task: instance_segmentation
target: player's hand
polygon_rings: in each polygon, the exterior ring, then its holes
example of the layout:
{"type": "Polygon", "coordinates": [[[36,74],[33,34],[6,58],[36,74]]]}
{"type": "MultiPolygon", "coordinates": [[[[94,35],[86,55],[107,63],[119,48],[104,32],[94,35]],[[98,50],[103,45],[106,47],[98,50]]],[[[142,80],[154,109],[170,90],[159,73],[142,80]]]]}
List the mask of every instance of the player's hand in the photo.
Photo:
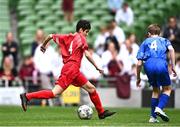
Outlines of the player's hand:
{"type": "Polygon", "coordinates": [[[101,68],[97,68],[95,69],[99,71],[99,73],[104,74],[104,70],[100,69],[101,68]]]}
{"type": "Polygon", "coordinates": [[[177,75],[177,74],[174,68],[172,68],[173,76],[174,77],[178,76],[177,75]]]}
{"type": "Polygon", "coordinates": [[[46,47],[42,45],[40,48],[40,49],[44,54],[46,50],[46,47]]]}
{"type": "Polygon", "coordinates": [[[140,83],[141,81],[141,79],[139,78],[137,78],[136,85],[137,87],[141,87],[140,83]]]}

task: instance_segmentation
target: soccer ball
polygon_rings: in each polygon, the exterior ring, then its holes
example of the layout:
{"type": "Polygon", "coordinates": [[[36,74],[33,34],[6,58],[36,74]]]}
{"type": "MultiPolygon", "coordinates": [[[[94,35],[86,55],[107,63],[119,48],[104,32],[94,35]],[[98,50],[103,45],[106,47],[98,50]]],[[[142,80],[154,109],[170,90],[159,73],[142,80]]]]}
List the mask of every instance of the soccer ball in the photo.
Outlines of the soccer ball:
{"type": "Polygon", "coordinates": [[[80,119],[87,119],[85,120],[90,119],[92,118],[93,110],[92,108],[86,105],[83,105],[79,107],[77,111],[78,115],[80,119]]]}

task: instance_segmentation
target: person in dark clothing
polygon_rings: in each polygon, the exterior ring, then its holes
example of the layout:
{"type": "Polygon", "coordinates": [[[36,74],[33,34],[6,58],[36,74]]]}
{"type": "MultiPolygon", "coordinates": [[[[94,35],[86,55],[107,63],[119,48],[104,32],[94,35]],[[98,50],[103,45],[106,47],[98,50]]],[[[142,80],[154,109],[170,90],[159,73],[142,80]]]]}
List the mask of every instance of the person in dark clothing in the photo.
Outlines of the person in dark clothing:
{"type": "Polygon", "coordinates": [[[34,56],[35,51],[39,44],[41,44],[44,39],[44,32],[40,29],[39,28],[36,32],[35,39],[32,44],[31,47],[31,55],[34,56]]]}
{"type": "Polygon", "coordinates": [[[169,20],[167,29],[166,27],[163,33],[163,37],[166,38],[170,40],[172,45],[174,48],[176,53],[176,57],[180,56],[180,30],[177,25],[176,18],[174,17],[170,17],[169,20]]]}
{"type": "Polygon", "coordinates": [[[13,63],[16,68],[18,64],[18,45],[14,40],[12,32],[8,32],[6,38],[6,42],[2,44],[2,49],[3,57],[2,64],[3,62],[5,57],[11,55],[13,58],[13,63]]]}
{"type": "Polygon", "coordinates": [[[113,28],[110,26],[108,26],[109,36],[106,38],[104,47],[104,51],[106,51],[108,48],[108,44],[109,42],[113,42],[115,46],[115,48],[117,51],[118,53],[120,49],[120,46],[116,37],[116,36],[113,35],[113,28]]]}
{"type": "Polygon", "coordinates": [[[34,73],[36,73],[35,67],[31,56],[26,56],[24,59],[22,66],[20,67],[19,76],[19,77],[22,81],[24,86],[27,85],[32,85],[37,84],[37,77],[38,76],[34,77],[34,73]]]}
{"type": "Polygon", "coordinates": [[[62,9],[64,13],[64,16],[65,20],[69,22],[70,24],[73,20],[73,16],[74,18],[73,14],[74,10],[74,0],[63,0],[62,3],[62,9]]]}

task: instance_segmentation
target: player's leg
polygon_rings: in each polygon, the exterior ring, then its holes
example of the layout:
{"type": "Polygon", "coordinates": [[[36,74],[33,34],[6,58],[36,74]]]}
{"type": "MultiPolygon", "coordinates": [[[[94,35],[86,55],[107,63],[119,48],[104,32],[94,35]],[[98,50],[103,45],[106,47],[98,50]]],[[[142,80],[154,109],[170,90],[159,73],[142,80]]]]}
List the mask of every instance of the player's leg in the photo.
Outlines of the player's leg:
{"type": "Polygon", "coordinates": [[[153,87],[152,95],[151,102],[151,115],[149,121],[151,123],[155,123],[160,122],[155,118],[157,118],[155,112],[154,114],[155,108],[158,104],[159,100],[159,93],[160,91],[158,87],[153,87]]]}
{"type": "Polygon", "coordinates": [[[55,87],[51,90],[43,90],[35,92],[29,93],[25,93],[20,95],[22,107],[25,112],[27,109],[27,102],[31,100],[32,99],[48,99],[53,98],[57,95],[62,93],[64,90],[60,85],[55,85],[55,87]]]}
{"type": "Polygon", "coordinates": [[[114,114],[116,112],[111,112],[107,110],[103,110],[105,109],[102,107],[101,101],[94,85],[90,83],[82,73],[79,73],[77,77],[74,79],[72,84],[76,86],[82,87],[84,89],[88,92],[89,96],[97,111],[100,119],[103,119],[114,114]]]}
{"type": "Polygon", "coordinates": [[[95,106],[98,113],[99,114],[103,113],[104,112],[104,108],[102,106],[98,93],[97,94],[96,89],[94,85],[92,85],[89,81],[84,85],[81,87],[86,90],[88,93],[91,100],[95,106]]]}
{"type": "Polygon", "coordinates": [[[169,100],[171,92],[171,86],[162,86],[162,94],[161,94],[159,99],[159,103],[157,107],[158,107],[163,110],[167,104],[169,100]]]}
{"type": "Polygon", "coordinates": [[[171,85],[170,87],[171,81],[169,75],[168,69],[167,66],[166,62],[165,64],[161,63],[163,64],[156,64],[159,65],[157,74],[157,82],[158,86],[162,86],[162,92],[159,98],[159,102],[158,105],[155,110],[155,113],[162,118],[162,120],[167,122],[169,121],[169,117],[163,112],[164,107],[167,105],[171,92],[171,85]]]}
{"type": "Polygon", "coordinates": [[[158,105],[155,110],[155,113],[162,118],[163,121],[168,122],[169,121],[169,117],[163,112],[163,110],[167,104],[169,100],[171,92],[171,86],[163,86],[162,89],[162,93],[159,98],[159,102],[158,105]]]}
{"type": "Polygon", "coordinates": [[[100,119],[103,119],[114,114],[116,112],[111,112],[108,110],[104,110],[104,107],[103,109],[102,104],[98,94],[96,91],[96,90],[95,86],[88,81],[81,87],[83,88],[87,91],[91,100],[95,106],[96,109],[98,113],[100,119]]]}

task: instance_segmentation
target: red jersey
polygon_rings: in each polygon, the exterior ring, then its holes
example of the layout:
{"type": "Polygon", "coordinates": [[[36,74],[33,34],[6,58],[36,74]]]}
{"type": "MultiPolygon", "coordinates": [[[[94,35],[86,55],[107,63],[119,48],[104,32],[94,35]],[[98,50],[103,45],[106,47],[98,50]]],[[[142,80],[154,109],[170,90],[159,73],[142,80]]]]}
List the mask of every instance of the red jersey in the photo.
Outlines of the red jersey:
{"type": "Polygon", "coordinates": [[[65,64],[71,61],[74,62],[76,62],[80,68],[81,61],[84,53],[84,51],[88,49],[88,47],[85,36],[81,35],[83,34],[77,33],[71,34],[71,33],[69,34],[52,34],[52,37],[54,41],[55,42],[60,46],[61,50],[62,57],[63,59],[63,63],[65,64]]]}

